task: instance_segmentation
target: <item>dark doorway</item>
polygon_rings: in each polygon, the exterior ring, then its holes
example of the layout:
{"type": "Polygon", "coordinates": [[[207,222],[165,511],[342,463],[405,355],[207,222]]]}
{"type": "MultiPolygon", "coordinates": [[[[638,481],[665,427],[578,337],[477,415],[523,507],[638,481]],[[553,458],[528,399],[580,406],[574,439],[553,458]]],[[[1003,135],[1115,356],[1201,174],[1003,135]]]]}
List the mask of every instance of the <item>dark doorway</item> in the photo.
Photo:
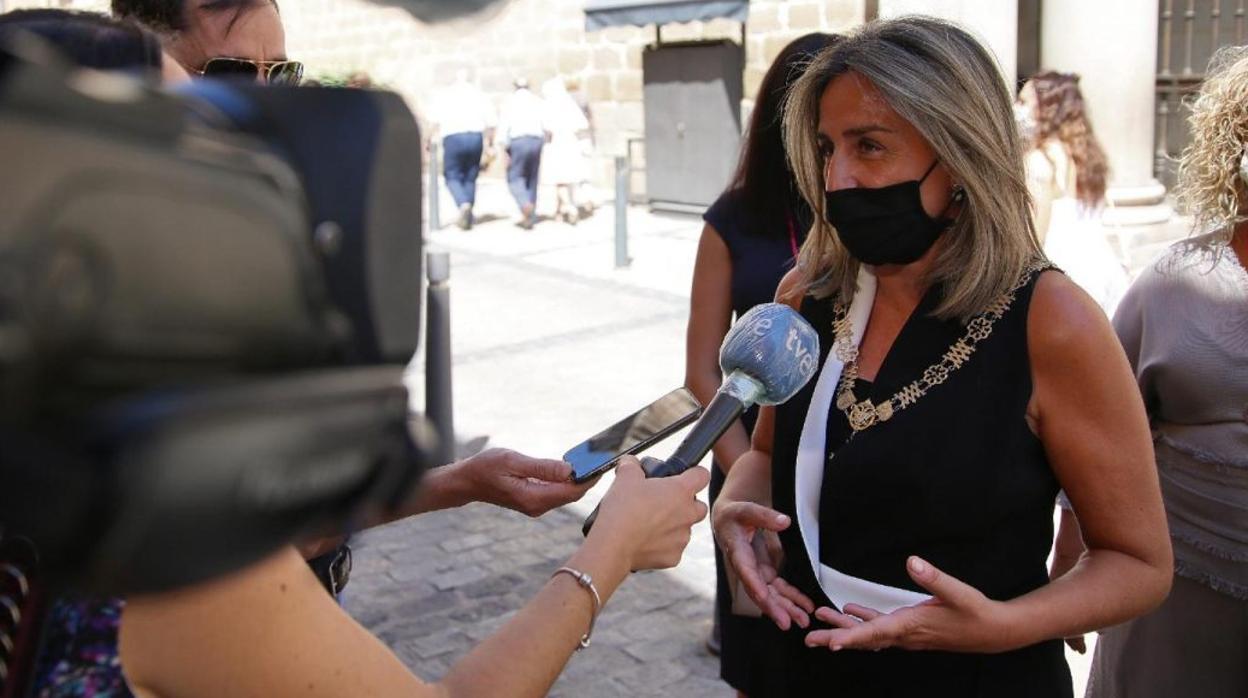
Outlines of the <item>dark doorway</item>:
{"type": "Polygon", "coordinates": [[[744,54],[739,44],[726,41],[658,45],[647,48],[643,55],[646,170],[646,192],[652,208],[699,212],[713,202],[729,182],[737,161],[741,132],[740,110],[743,91],[742,76],[744,54]]]}
{"type": "Polygon", "coordinates": [[[1016,92],[1027,79],[1041,71],[1044,67],[1041,63],[1041,34],[1042,0],[1020,0],[1018,4],[1017,58],[1016,92]]]}

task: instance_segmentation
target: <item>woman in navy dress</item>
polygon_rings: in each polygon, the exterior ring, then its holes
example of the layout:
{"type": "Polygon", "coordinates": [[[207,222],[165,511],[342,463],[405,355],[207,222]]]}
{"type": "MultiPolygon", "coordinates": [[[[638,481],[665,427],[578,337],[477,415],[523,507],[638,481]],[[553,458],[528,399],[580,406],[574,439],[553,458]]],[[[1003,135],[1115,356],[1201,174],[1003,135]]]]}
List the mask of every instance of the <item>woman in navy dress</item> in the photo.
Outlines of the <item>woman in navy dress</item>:
{"type": "MultiPolygon", "coordinates": [[[[695,265],[687,336],[686,385],[704,405],[709,402],[722,381],[717,360],[721,342],[734,320],[756,305],[771,301],[781,278],[793,265],[812,218],[786,162],[782,140],[781,117],[786,94],[816,53],[834,43],[836,36],[814,32],[794,40],[780,52],[762,81],[734,180],[707,211],[695,265]]],[[[713,632],[712,647],[718,639],[722,678],[743,694],[750,695],[751,667],[767,649],[756,645],[758,619],[732,615],[729,589],[722,558],[716,550],[717,588],[715,619],[718,638],[713,632]]],[[[747,450],[757,411],[751,408],[715,445],[709,497],[713,503],[732,463],[747,450]]]]}

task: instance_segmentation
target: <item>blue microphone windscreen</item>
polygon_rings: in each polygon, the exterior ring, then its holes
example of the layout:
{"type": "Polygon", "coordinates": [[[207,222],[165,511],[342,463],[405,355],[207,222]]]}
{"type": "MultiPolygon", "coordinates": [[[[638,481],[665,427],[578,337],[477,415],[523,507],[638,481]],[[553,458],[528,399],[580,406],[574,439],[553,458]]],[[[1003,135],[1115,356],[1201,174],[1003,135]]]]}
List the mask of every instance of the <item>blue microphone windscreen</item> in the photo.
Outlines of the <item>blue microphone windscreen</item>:
{"type": "Polygon", "coordinates": [[[739,318],[725,338],[720,351],[720,368],[727,377],[734,371],[741,371],[761,383],[764,388],[764,396],[756,402],[765,405],[773,405],[785,402],[800,390],[815,374],[818,368],[820,353],[819,337],[813,327],[790,307],[777,303],[759,304],[739,318]]]}

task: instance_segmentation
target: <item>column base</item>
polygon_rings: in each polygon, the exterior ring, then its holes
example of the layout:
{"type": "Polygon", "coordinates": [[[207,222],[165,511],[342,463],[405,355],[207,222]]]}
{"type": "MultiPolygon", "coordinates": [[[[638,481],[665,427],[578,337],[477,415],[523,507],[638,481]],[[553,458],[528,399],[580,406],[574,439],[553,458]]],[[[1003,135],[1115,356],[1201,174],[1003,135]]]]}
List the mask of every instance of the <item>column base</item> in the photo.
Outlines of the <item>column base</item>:
{"type": "Polygon", "coordinates": [[[1110,187],[1106,195],[1109,204],[1103,213],[1103,222],[1109,226],[1140,226],[1164,223],[1170,219],[1173,214],[1172,208],[1165,202],[1166,188],[1159,181],[1153,180],[1143,185],[1110,187]]]}

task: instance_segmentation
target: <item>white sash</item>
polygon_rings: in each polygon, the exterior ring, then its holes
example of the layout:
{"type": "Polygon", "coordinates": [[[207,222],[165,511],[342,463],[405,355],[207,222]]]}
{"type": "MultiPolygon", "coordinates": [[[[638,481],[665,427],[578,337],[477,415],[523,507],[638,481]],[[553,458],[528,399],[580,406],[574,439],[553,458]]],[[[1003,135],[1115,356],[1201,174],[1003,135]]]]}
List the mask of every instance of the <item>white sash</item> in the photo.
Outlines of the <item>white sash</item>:
{"type": "MultiPolygon", "coordinates": [[[[798,446],[795,468],[795,494],[798,524],[815,577],[830,601],[840,610],[851,602],[886,613],[930,599],[929,595],[880,584],[846,575],[821,563],[819,554],[820,544],[819,511],[825,463],[827,420],[844,366],[833,345],[819,376],[805,419],[798,446]]],[[[852,343],[856,347],[860,345],[875,300],[876,278],[866,265],[860,265],[855,294],[848,313],[853,329],[852,343]]],[[[850,531],[833,533],[852,535],[850,531]]]]}

